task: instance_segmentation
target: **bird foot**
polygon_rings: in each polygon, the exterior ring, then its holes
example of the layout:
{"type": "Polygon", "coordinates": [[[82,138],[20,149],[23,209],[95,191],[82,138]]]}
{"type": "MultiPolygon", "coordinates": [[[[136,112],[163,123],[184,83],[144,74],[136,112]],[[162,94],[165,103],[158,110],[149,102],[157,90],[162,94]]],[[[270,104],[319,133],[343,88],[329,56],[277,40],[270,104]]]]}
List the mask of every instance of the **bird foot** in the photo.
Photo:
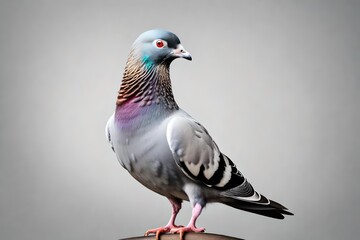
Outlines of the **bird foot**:
{"type": "Polygon", "coordinates": [[[171,232],[174,229],[178,229],[183,227],[184,226],[170,225],[165,225],[167,226],[159,227],[154,229],[150,229],[145,232],[144,236],[149,236],[151,234],[155,234],[156,236],[156,240],[160,240],[159,239],[160,234],[165,233],[171,232]]]}
{"type": "Polygon", "coordinates": [[[205,230],[205,228],[198,228],[193,225],[192,226],[182,227],[174,228],[169,231],[172,233],[179,233],[180,235],[180,240],[184,240],[184,238],[183,238],[185,233],[190,232],[204,232],[205,230]]]}

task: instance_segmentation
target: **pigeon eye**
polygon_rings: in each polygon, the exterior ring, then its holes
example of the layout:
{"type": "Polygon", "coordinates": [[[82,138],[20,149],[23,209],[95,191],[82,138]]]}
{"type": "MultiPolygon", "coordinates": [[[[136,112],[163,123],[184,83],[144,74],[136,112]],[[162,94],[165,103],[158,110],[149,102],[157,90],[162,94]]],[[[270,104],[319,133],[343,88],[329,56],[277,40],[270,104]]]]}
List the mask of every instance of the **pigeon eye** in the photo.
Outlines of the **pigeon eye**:
{"type": "Polygon", "coordinates": [[[164,48],[162,47],[166,46],[166,42],[160,39],[156,40],[155,39],[154,43],[157,48],[164,48]]]}

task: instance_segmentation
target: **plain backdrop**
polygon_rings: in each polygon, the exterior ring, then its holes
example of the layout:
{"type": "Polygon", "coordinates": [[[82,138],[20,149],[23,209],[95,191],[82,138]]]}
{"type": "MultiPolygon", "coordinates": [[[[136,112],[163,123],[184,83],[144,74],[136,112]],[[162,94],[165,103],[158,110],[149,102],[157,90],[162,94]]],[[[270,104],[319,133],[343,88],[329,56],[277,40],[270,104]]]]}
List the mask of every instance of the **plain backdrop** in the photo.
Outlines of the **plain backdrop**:
{"type": "MultiPolygon", "coordinates": [[[[105,138],[104,127],[113,111],[125,64],[132,43],[141,32],[154,28],[165,28],[177,34],[185,48],[193,55],[193,61],[177,60],[170,66],[174,93],[177,103],[206,127],[224,153],[229,156],[258,191],[288,207],[296,215],[281,221],[251,214],[218,204],[207,205],[197,224],[210,232],[248,239],[357,239],[360,235],[360,39],[360,1],[157,1],[9,1],[0,0],[0,239],[8,240],[31,239],[73,240],[86,239],[109,240],[141,235],[148,229],[166,224],[172,210],[166,198],[151,192],[135,181],[118,163],[105,138]]],[[[191,214],[190,205],[185,203],[178,219],[178,224],[187,224],[191,214]]]]}

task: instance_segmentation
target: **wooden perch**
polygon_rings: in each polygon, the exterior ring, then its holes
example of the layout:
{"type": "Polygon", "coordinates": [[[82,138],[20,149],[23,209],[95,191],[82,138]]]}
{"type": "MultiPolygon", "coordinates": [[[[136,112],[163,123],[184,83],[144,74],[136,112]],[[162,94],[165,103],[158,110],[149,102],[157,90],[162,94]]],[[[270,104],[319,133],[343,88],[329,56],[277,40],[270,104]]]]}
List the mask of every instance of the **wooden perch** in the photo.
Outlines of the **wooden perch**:
{"type": "MultiPolygon", "coordinates": [[[[227,236],[215,234],[207,233],[187,233],[183,236],[185,240],[243,240],[243,239],[227,236]]],[[[179,240],[179,234],[161,234],[159,238],[159,240],[179,240]]],[[[146,236],[135,237],[120,239],[118,240],[155,240],[155,235],[151,235],[151,236],[144,237],[146,236]]]]}

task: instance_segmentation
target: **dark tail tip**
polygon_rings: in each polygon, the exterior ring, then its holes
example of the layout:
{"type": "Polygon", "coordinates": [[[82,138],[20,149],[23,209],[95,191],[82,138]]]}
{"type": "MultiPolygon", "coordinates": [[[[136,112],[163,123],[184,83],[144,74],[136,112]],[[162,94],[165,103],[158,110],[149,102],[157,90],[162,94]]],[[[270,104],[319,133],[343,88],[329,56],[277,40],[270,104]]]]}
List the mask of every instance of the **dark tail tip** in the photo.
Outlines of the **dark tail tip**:
{"type": "Polygon", "coordinates": [[[270,204],[266,205],[264,205],[254,202],[248,202],[236,200],[232,199],[232,201],[225,201],[224,203],[235,208],[249,212],[277,219],[285,219],[284,215],[294,215],[294,214],[290,212],[287,208],[280,204],[274,201],[270,200],[270,204]]]}

